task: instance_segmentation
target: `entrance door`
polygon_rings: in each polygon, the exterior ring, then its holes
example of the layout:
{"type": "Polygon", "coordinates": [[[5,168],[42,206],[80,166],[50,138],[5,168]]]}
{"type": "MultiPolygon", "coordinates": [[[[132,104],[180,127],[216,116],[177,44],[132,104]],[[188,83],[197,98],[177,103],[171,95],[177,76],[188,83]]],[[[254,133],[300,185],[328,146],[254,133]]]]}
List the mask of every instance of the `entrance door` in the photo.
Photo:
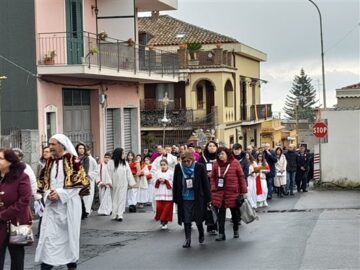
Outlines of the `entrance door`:
{"type": "Polygon", "coordinates": [[[72,141],[75,144],[79,142],[82,142],[92,146],[92,142],[90,108],[90,90],[68,89],[63,90],[64,113],[63,126],[64,134],[68,136],[72,141]]]}
{"type": "Polygon", "coordinates": [[[82,4],[82,0],[66,0],[66,27],[67,31],[66,35],[67,41],[67,59],[68,64],[81,64],[81,57],[83,57],[83,37],[82,4]]]}

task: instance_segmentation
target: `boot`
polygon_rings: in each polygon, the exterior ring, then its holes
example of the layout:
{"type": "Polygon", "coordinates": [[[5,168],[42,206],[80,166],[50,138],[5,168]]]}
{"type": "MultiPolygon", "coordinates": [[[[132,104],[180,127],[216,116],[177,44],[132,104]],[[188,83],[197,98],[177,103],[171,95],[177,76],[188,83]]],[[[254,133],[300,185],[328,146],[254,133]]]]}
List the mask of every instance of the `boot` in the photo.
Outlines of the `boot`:
{"type": "Polygon", "coordinates": [[[202,244],[204,241],[204,229],[202,223],[198,224],[197,225],[197,226],[199,234],[199,239],[198,239],[200,244],[202,244]]]}
{"type": "Polygon", "coordinates": [[[235,224],[233,226],[233,234],[234,232],[233,237],[235,238],[239,238],[239,226],[235,224]]]}
{"type": "Polygon", "coordinates": [[[215,240],[218,241],[225,241],[226,239],[226,238],[225,234],[223,234],[219,233],[215,240]]]}
{"type": "Polygon", "coordinates": [[[284,191],[283,190],[283,186],[281,186],[277,189],[279,189],[279,193],[278,193],[280,198],[284,197],[283,196],[284,191]]]}
{"type": "Polygon", "coordinates": [[[190,223],[186,223],[184,224],[185,236],[185,241],[182,247],[185,248],[190,248],[191,242],[191,225],[190,223]]]}

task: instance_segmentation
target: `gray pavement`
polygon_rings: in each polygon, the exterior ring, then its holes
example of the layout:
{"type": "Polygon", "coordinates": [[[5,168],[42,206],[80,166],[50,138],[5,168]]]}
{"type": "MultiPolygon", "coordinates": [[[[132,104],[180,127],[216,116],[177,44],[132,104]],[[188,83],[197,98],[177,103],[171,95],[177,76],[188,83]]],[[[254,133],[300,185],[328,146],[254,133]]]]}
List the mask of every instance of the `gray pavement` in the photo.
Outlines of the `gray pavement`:
{"type": "MultiPolygon", "coordinates": [[[[227,241],[218,243],[210,236],[206,237],[205,245],[198,245],[197,240],[197,232],[193,229],[193,244],[190,250],[180,248],[184,237],[182,228],[175,221],[169,225],[169,231],[161,231],[159,224],[153,220],[154,214],[149,207],[140,213],[125,214],[123,222],[112,221],[109,217],[92,215],[82,223],[81,246],[81,253],[79,263],[79,269],[198,269],[360,269],[360,191],[319,191],[311,190],[306,193],[297,194],[280,199],[275,196],[269,203],[269,207],[258,210],[260,220],[247,225],[243,224],[240,230],[240,239],[232,239],[231,224],[227,223],[227,241]]],[[[26,269],[39,269],[33,262],[34,254],[36,245],[26,249],[26,269]]]]}

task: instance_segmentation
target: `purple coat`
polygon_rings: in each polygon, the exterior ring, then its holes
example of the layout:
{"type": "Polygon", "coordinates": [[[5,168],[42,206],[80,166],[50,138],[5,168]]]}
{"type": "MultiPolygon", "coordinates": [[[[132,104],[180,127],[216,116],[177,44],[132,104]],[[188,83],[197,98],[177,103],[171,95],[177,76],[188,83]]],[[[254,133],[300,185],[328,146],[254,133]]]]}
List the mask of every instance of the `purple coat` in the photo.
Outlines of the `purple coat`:
{"type": "Polygon", "coordinates": [[[8,222],[11,221],[11,223],[15,225],[19,222],[19,224],[31,224],[32,222],[31,212],[29,206],[32,194],[30,181],[28,176],[21,169],[19,171],[5,175],[4,179],[0,183],[0,247],[8,240],[8,222]]]}

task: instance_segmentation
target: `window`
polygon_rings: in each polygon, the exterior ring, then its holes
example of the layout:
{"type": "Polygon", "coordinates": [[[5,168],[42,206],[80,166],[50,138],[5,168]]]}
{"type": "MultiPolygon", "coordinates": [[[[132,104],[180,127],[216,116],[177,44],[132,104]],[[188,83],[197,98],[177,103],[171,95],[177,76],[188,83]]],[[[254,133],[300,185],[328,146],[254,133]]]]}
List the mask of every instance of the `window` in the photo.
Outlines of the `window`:
{"type": "Polygon", "coordinates": [[[225,95],[224,99],[225,105],[225,107],[233,107],[234,103],[233,101],[234,97],[233,88],[231,83],[230,80],[228,80],[225,85],[224,93],[225,95]]]}
{"type": "Polygon", "coordinates": [[[89,90],[71,89],[64,89],[63,96],[64,107],[65,106],[79,106],[90,105],[90,92],[89,90]]]}
{"type": "Polygon", "coordinates": [[[202,85],[198,85],[197,88],[197,93],[196,91],[197,97],[197,108],[199,109],[203,109],[204,107],[203,89],[202,85]]]}

